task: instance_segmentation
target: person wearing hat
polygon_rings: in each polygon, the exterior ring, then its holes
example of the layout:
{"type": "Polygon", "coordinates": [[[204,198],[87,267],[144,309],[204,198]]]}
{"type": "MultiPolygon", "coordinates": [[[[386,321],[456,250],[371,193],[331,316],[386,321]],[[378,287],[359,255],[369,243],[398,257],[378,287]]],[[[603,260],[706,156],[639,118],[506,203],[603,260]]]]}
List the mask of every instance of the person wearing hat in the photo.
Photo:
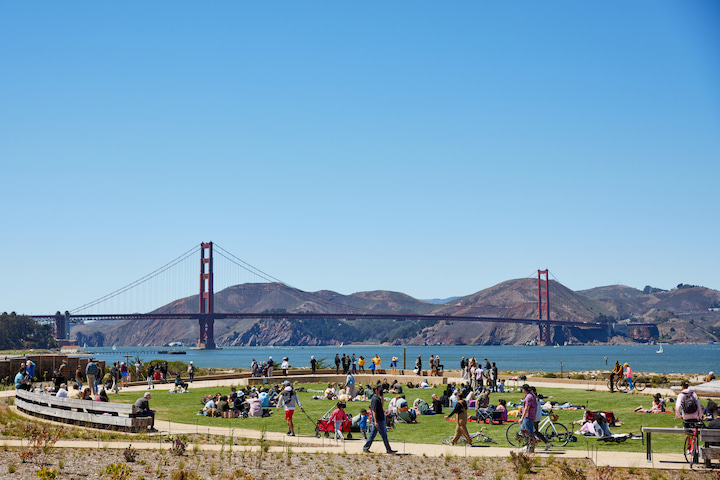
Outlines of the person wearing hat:
{"type": "Polygon", "coordinates": [[[628,384],[628,394],[633,388],[633,380],[632,382],[633,375],[632,370],[629,364],[627,362],[623,364],[626,370],[625,374],[628,384]]]}
{"type": "Polygon", "coordinates": [[[295,436],[295,433],[293,421],[293,416],[296,406],[303,410],[303,408],[296,393],[291,386],[289,385],[284,387],[283,391],[279,397],[278,404],[276,409],[279,410],[281,406],[284,408],[286,422],[288,426],[288,435],[295,436]]]}
{"type": "MultiPolygon", "coordinates": [[[[714,380],[715,378],[714,372],[712,371],[710,371],[708,375],[706,377],[705,382],[708,383],[714,380]]],[[[27,362],[30,363],[30,361],[27,362]]]]}
{"type": "Polygon", "coordinates": [[[61,383],[59,390],[56,393],[56,397],[59,398],[67,398],[68,396],[67,386],[65,383],[61,383]]]}
{"type": "Polygon", "coordinates": [[[189,382],[192,383],[194,378],[195,368],[193,361],[190,361],[189,366],[188,364],[187,372],[189,376],[189,382]]]}
{"type": "Polygon", "coordinates": [[[530,439],[530,442],[527,447],[529,452],[533,452],[535,444],[534,431],[534,422],[538,407],[536,398],[533,394],[529,385],[525,383],[520,389],[525,396],[523,400],[522,414],[520,420],[520,432],[526,432],[530,439]]]}
{"type": "Polygon", "coordinates": [[[392,373],[395,374],[397,373],[397,367],[398,357],[394,356],[393,356],[391,361],[392,373]]]}
{"type": "Polygon", "coordinates": [[[138,399],[134,404],[136,412],[134,415],[136,417],[151,417],[152,419],[151,426],[149,431],[156,431],[154,428],[155,411],[149,408],[149,401],[151,398],[151,392],[146,392],[143,396],[138,399]]]}

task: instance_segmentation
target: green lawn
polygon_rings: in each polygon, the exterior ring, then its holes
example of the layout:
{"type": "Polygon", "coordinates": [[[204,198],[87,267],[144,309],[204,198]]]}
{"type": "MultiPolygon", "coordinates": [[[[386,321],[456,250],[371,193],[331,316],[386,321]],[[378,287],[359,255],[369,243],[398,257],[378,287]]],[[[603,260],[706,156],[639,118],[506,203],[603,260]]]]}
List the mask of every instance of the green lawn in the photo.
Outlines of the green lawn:
{"type": "MultiPolygon", "coordinates": [[[[267,418],[230,419],[212,418],[196,415],[202,408],[201,400],[204,395],[220,392],[228,395],[230,387],[191,390],[185,394],[173,394],[159,386],[152,392],[151,407],[157,410],[157,418],[179,423],[251,429],[285,433],[287,429],[282,409],[267,418]]],[[[648,395],[632,395],[569,389],[540,388],[539,394],[551,396],[554,401],[585,405],[592,410],[612,411],[624,424],[610,429],[614,433],[640,433],[641,426],[676,427],[682,426],[681,421],[675,419],[673,414],[655,414],[633,413],[633,409],[640,405],[650,408],[652,398],[648,395]]],[[[396,428],[389,431],[390,443],[439,443],[442,437],[453,434],[456,423],[445,420],[444,415],[419,416],[418,424],[398,424],[396,428]]],[[[566,448],[585,450],[589,448],[604,450],[644,452],[645,448],[641,440],[628,440],[621,444],[600,442],[592,438],[579,437],[577,442],[568,444],[566,448]]],[[[311,399],[319,393],[300,392],[299,397],[309,417],[316,421],[334,406],[335,402],[311,399]]],[[[653,452],[681,453],[684,439],[681,435],[657,435],[653,436],[653,452]]],[[[315,425],[300,411],[296,411],[294,418],[297,434],[302,435],[314,435],[315,425]]],[[[432,393],[442,394],[442,389],[406,389],[405,394],[410,405],[418,397],[430,402],[432,393]]],[[[560,420],[570,431],[580,429],[570,423],[582,418],[583,410],[557,411],[560,420]]],[[[510,446],[505,437],[506,425],[487,425],[485,431],[502,446],[510,446]]],[[[496,403],[499,398],[518,403],[522,395],[518,392],[491,395],[491,403],[496,403]]],[[[115,395],[111,393],[111,401],[132,402],[140,396],[139,391],[115,395]]],[[[347,410],[349,415],[356,415],[362,407],[368,408],[369,402],[349,402],[347,410]]],[[[304,384],[305,388],[312,390],[323,390],[326,384],[304,384]]],[[[471,422],[468,428],[470,432],[477,431],[479,424],[471,422]]],[[[353,438],[362,438],[358,432],[353,438]]],[[[447,415],[452,409],[446,409],[447,415]]]]}

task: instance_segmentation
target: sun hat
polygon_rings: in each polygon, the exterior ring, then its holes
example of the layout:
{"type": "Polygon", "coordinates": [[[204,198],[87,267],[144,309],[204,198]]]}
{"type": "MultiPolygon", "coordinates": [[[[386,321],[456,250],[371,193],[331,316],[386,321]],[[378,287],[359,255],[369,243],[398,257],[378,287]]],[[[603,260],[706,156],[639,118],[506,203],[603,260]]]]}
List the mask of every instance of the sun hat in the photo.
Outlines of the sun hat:
{"type": "Polygon", "coordinates": [[[283,385],[287,386],[291,386],[291,383],[287,380],[283,382],[283,385]]]}

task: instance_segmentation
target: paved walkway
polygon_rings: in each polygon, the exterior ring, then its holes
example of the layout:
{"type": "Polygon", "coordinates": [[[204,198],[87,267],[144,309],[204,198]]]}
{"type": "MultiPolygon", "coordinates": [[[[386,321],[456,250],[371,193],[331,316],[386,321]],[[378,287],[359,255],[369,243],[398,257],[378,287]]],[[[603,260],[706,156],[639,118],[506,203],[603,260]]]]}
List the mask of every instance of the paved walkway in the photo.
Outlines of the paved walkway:
{"type": "MultiPolygon", "coordinates": [[[[105,441],[60,441],[55,445],[60,448],[102,448],[125,449],[132,442],[133,448],[144,449],[170,449],[171,443],[163,441],[166,435],[187,434],[206,434],[238,438],[259,439],[262,435],[261,431],[237,428],[215,427],[175,423],[158,419],[155,423],[158,433],[151,435],[149,442],[105,441]]],[[[598,466],[675,469],[689,468],[682,454],[654,454],[652,463],[646,462],[645,453],[605,451],[575,450],[566,450],[556,448],[549,451],[536,451],[537,456],[556,455],[560,458],[589,458],[598,466]]],[[[280,442],[281,446],[270,447],[271,452],[283,452],[290,446],[293,452],[362,454],[362,439],[335,441],[324,437],[306,436],[291,437],[285,434],[274,432],[265,432],[265,439],[280,442]]],[[[513,448],[491,447],[486,444],[470,447],[439,444],[393,443],[393,447],[402,454],[423,455],[435,457],[451,455],[455,456],[508,458],[513,448]]],[[[587,382],[578,381],[570,382],[530,378],[527,382],[550,388],[567,388],[588,389],[587,382]]],[[[227,387],[242,383],[239,379],[226,379],[196,381],[192,384],[193,388],[227,387]]],[[[143,392],[147,391],[147,384],[127,386],[123,391],[132,391],[143,392]]],[[[23,440],[5,440],[2,444],[13,447],[20,447],[24,445],[23,440]]],[[[221,445],[211,445],[201,444],[196,447],[202,450],[220,450],[221,445]]],[[[236,445],[232,449],[246,451],[256,451],[260,447],[236,445]]],[[[381,441],[376,441],[371,450],[381,454],[384,449],[381,441]]],[[[0,397],[14,396],[14,390],[0,391],[0,397]]],[[[169,385],[156,385],[156,391],[167,389],[169,385]]],[[[319,375],[316,381],[327,381],[319,375]]],[[[601,392],[603,385],[594,385],[601,392]]],[[[643,393],[653,393],[657,390],[648,391],[643,393]]],[[[283,377],[275,377],[279,382],[283,377]]],[[[461,381],[453,378],[448,381],[461,381]]],[[[28,417],[38,421],[37,417],[28,417]]]]}

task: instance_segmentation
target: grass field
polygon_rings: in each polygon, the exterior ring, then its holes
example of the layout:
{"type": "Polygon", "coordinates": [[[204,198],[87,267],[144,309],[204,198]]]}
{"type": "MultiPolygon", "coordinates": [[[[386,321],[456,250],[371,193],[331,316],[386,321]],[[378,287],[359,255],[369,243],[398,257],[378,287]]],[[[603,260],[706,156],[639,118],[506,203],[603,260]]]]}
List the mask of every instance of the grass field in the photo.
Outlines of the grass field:
{"type": "MultiPolygon", "coordinates": [[[[184,424],[230,428],[243,428],[284,433],[287,429],[282,409],[268,418],[229,419],[205,417],[196,414],[202,407],[201,399],[204,395],[220,392],[228,395],[230,387],[192,390],[184,394],[169,393],[161,385],[152,391],[151,407],[157,411],[156,418],[184,424]]],[[[641,426],[678,427],[683,424],[671,414],[648,414],[631,412],[640,405],[650,408],[652,398],[648,395],[633,395],[569,389],[542,388],[539,392],[555,401],[587,406],[591,410],[613,411],[623,425],[611,428],[612,433],[640,433],[641,426]]],[[[456,423],[445,419],[445,415],[420,415],[417,424],[399,424],[389,432],[390,443],[440,443],[440,438],[453,434],[456,423]]],[[[641,440],[629,440],[620,444],[603,442],[577,435],[578,441],[563,448],[586,450],[590,448],[602,450],[643,452],[645,448],[641,440]]],[[[308,416],[315,422],[334,406],[335,402],[311,399],[320,393],[300,392],[299,397],[308,416]]],[[[657,435],[653,435],[653,451],[681,453],[684,439],[681,435],[657,435]]],[[[315,424],[300,411],[295,411],[294,422],[298,435],[315,435],[315,424]]],[[[432,389],[405,389],[406,398],[410,404],[418,397],[430,403],[432,393],[443,394],[440,387],[432,389]]],[[[571,422],[582,419],[583,409],[557,412],[560,420],[571,432],[580,428],[571,422]]],[[[505,437],[507,424],[501,425],[487,425],[485,431],[502,446],[510,446],[505,437]]],[[[132,402],[139,397],[139,392],[130,392],[111,395],[111,401],[132,402]]],[[[491,403],[496,403],[499,398],[518,403],[522,397],[518,392],[491,395],[491,403]]],[[[349,415],[356,415],[362,407],[368,408],[369,402],[349,402],[346,410],[349,415]]],[[[319,391],[324,389],[325,384],[303,384],[306,389],[319,391]]],[[[468,428],[471,433],[483,424],[469,423],[468,428]]],[[[361,438],[359,433],[352,438],[361,438]]],[[[447,415],[452,409],[445,409],[447,415]]]]}

